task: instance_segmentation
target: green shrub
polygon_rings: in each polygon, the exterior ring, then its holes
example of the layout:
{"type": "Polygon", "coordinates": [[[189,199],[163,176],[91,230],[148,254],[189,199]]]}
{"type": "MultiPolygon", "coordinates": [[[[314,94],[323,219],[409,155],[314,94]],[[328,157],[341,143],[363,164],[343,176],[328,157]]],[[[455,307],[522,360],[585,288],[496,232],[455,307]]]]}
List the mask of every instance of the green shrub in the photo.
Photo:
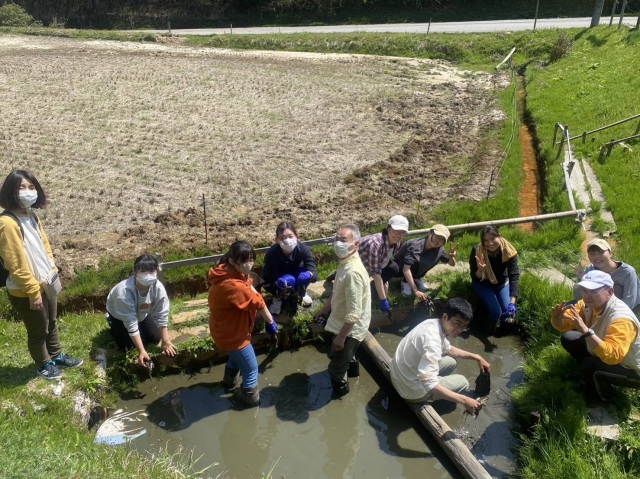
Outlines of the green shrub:
{"type": "Polygon", "coordinates": [[[33,22],[33,17],[28,12],[18,5],[12,3],[8,3],[0,7],[0,26],[22,27],[27,26],[33,22]]]}
{"type": "Polygon", "coordinates": [[[566,33],[562,33],[558,38],[556,42],[553,46],[550,53],[550,62],[555,62],[569,55],[573,42],[571,38],[566,33]]]}

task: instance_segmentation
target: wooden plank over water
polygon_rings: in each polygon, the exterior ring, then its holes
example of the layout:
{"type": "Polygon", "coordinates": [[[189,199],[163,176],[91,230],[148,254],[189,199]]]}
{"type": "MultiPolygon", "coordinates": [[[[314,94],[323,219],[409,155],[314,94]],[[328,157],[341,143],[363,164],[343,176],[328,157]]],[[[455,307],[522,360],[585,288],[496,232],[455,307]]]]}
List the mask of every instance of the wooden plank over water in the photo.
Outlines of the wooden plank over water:
{"type": "MultiPolygon", "coordinates": [[[[442,419],[431,405],[407,402],[406,402],[427,430],[436,440],[464,477],[468,479],[491,479],[491,475],[483,467],[460,438],[456,435],[442,419]]],[[[386,379],[390,382],[390,368],[391,358],[369,331],[367,333],[361,345],[364,351],[368,353],[386,379]]]]}

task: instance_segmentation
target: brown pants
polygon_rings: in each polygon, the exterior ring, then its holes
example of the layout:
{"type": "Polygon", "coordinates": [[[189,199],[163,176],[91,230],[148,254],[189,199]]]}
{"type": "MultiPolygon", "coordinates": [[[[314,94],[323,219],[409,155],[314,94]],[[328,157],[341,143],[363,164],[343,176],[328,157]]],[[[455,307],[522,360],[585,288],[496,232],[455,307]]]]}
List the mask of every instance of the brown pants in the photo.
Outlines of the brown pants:
{"type": "Polygon", "coordinates": [[[43,292],[42,296],[43,308],[39,310],[31,310],[29,299],[8,295],[10,302],[22,320],[27,330],[28,342],[28,348],[31,356],[38,367],[42,367],[52,359],[58,357],[62,350],[59,338],[57,322],[57,298],[51,301],[43,292]]]}

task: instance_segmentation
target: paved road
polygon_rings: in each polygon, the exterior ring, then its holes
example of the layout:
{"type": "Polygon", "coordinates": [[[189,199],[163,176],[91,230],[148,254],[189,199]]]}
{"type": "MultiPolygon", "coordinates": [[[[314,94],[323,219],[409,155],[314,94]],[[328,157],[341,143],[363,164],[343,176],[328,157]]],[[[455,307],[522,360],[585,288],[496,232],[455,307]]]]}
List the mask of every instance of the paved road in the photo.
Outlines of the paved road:
{"type": "MultiPolygon", "coordinates": [[[[534,20],[530,19],[514,20],[432,23],[430,29],[427,23],[418,23],[362,25],[310,26],[280,27],[225,28],[205,29],[173,29],[171,33],[179,35],[203,35],[226,34],[230,33],[239,34],[299,33],[303,32],[320,33],[375,32],[410,33],[427,33],[428,29],[433,33],[476,33],[498,31],[514,31],[529,30],[533,28],[534,20]]],[[[564,18],[538,19],[536,29],[566,28],[582,28],[589,27],[591,20],[589,16],[579,18],[564,18]]],[[[635,26],[637,21],[636,17],[628,17],[624,19],[624,25],[635,26]]],[[[600,23],[609,25],[609,17],[603,18],[600,23]]],[[[166,30],[152,30],[153,33],[166,33],[166,30]]],[[[618,21],[616,17],[613,24],[617,26],[618,21]]]]}

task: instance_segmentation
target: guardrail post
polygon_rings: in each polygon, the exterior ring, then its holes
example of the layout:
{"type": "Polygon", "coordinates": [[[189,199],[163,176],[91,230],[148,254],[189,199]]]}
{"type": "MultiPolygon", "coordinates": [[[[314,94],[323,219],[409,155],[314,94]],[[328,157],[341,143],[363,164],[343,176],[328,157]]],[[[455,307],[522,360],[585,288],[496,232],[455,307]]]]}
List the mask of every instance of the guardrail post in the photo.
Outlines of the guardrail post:
{"type": "Polygon", "coordinates": [[[614,0],[610,19],[609,26],[610,27],[612,26],[613,18],[615,14],[618,2],[618,0],[614,0]]]}
{"type": "Polygon", "coordinates": [[[564,134],[563,134],[560,141],[558,151],[556,158],[557,159],[559,158],[563,150],[565,142],[566,139],[564,134]]]}
{"type": "Polygon", "coordinates": [[[627,0],[623,0],[619,21],[618,28],[619,29],[621,28],[624,17],[624,14],[627,3],[627,0]]]}
{"type": "Polygon", "coordinates": [[[602,145],[598,159],[599,164],[604,162],[604,157],[607,146],[606,145],[602,145]]]}
{"type": "Polygon", "coordinates": [[[583,132],[582,137],[582,142],[584,143],[586,142],[587,132],[585,132],[587,131],[583,132]]]}
{"type": "MultiPolygon", "coordinates": [[[[557,137],[557,133],[559,125],[559,123],[556,123],[555,125],[554,132],[553,143],[551,143],[555,146],[556,145],[557,137]]],[[[639,129],[640,127],[640,122],[639,124],[639,129]]]]}
{"type": "Polygon", "coordinates": [[[615,143],[615,139],[612,139],[608,145],[606,156],[607,159],[610,155],[613,147],[614,147],[615,143]]]}
{"type": "MultiPolygon", "coordinates": [[[[634,135],[636,135],[640,133],[640,121],[639,121],[635,132],[634,135]]],[[[639,14],[639,20],[638,20],[640,23],[640,16],[639,14]]]]}
{"type": "Polygon", "coordinates": [[[163,263],[163,257],[162,253],[155,253],[154,257],[158,263],[159,267],[157,276],[161,283],[165,284],[164,272],[162,267],[163,263]]]}

